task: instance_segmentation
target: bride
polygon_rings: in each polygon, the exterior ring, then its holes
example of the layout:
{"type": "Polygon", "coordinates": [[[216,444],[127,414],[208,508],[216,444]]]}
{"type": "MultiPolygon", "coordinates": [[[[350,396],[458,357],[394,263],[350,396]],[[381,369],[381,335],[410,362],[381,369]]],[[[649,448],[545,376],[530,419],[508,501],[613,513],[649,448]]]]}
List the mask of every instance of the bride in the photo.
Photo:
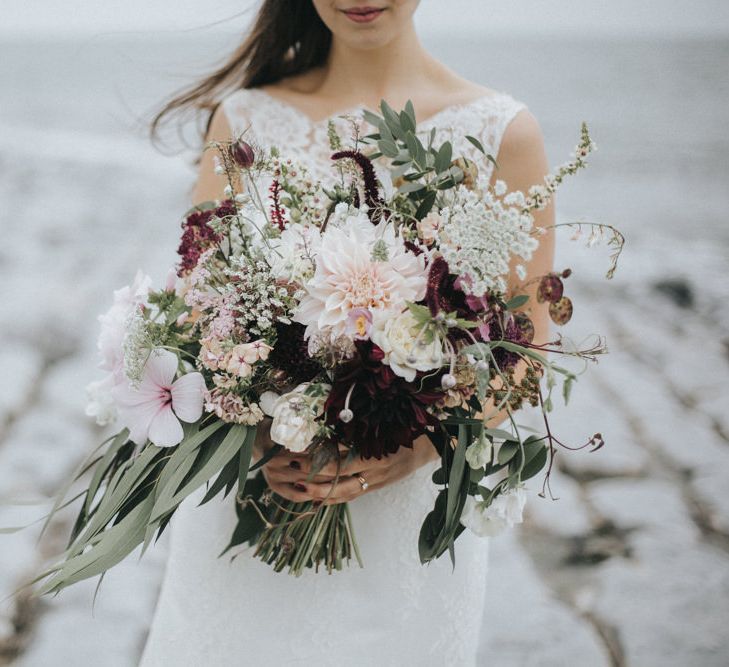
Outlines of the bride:
{"type": "MultiPolygon", "coordinates": [[[[229,496],[196,507],[205,490],[187,498],[171,521],[169,562],[141,663],[142,667],[255,665],[458,666],[485,664],[477,656],[482,615],[486,586],[487,542],[466,531],[457,542],[455,570],[446,556],[424,567],[418,560],[417,539],[422,520],[432,506],[437,489],[430,479],[440,460],[427,437],[423,436],[386,458],[354,461],[332,490],[334,471],[330,466],[307,482],[308,459],[288,452],[276,455],[262,469],[271,488],[286,499],[349,502],[365,568],[355,565],[331,575],[307,571],[299,578],[276,572],[245,549],[219,558],[234,529],[237,514],[229,496]]],[[[328,135],[330,124],[346,139],[352,126],[345,115],[358,115],[362,108],[377,109],[382,97],[398,110],[411,98],[417,114],[419,132],[435,127],[444,141],[454,129],[454,153],[473,159],[489,175],[493,167],[463,137],[469,134],[479,139],[487,151],[498,158],[498,177],[512,189],[525,190],[542,180],[548,169],[540,126],[525,106],[507,94],[467,81],[429,55],[418,40],[413,21],[417,0],[264,0],[246,41],[219,70],[169,103],[154,121],[153,132],[169,113],[191,109],[208,113],[207,139],[224,141],[245,131],[261,146],[275,145],[305,165],[316,179],[333,182],[328,135]]],[[[212,150],[202,154],[192,203],[222,198],[226,182],[216,173],[212,150]]],[[[551,233],[544,236],[527,269],[530,275],[546,274],[552,267],[554,240],[551,233]]],[[[544,308],[530,314],[536,328],[535,342],[547,341],[549,324],[544,308]]],[[[535,214],[535,225],[553,225],[553,206],[535,214]]],[[[272,443],[261,427],[257,444],[257,457],[272,443]]],[[[494,427],[506,419],[505,410],[488,421],[494,427]]],[[[524,287],[533,303],[534,288],[524,287]]],[[[512,270],[510,285],[519,284],[512,270]]]]}

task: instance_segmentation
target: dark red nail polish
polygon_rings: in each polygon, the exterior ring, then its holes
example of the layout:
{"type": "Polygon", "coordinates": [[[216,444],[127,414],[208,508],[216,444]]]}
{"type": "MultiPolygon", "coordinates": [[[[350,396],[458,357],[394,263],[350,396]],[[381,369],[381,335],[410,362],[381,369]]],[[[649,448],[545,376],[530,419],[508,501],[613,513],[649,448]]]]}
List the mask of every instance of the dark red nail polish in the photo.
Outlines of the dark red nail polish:
{"type": "Polygon", "coordinates": [[[297,482],[298,483],[294,483],[294,487],[297,491],[304,492],[306,491],[306,487],[302,484],[297,482]]]}
{"type": "Polygon", "coordinates": [[[301,466],[300,462],[296,460],[292,460],[289,464],[290,467],[294,469],[298,470],[302,467],[301,466]]]}

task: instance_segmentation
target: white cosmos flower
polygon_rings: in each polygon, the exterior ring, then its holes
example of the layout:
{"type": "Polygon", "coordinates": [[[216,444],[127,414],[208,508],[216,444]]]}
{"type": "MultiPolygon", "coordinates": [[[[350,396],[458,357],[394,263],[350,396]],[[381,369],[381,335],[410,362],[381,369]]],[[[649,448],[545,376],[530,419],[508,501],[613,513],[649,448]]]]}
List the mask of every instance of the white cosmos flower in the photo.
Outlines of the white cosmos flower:
{"type": "Polygon", "coordinates": [[[477,535],[481,537],[494,536],[523,521],[523,511],[526,501],[526,494],[522,486],[509,490],[496,496],[487,508],[484,501],[477,501],[473,496],[468,495],[461,518],[461,523],[477,535]]]}

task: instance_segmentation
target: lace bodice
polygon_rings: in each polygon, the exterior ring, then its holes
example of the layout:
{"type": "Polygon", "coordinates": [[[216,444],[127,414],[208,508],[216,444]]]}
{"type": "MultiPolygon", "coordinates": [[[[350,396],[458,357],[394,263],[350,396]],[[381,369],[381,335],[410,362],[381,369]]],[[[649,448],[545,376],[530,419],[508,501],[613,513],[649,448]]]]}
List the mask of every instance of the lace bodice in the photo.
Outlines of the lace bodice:
{"type": "MultiPolygon", "coordinates": [[[[419,561],[417,545],[420,526],[433,505],[438,491],[431,478],[440,463],[434,460],[397,482],[364,494],[350,504],[354,528],[365,565],[331,575],[306,571],[300,578],[279,574],[244,550],[231,561],[228,556],[219,558],[235,527],[236,517],[231,497],[216,499],[197,507],[205,488],[185,500],[172,520],[169,562],[151,629],[140,667],[255,665],[259,667],[290,665],[411,667],[475,667],[480,635],[488,558],[488,542],[465,530],[456,544],[456,568],[444,557],[423,567],[419,561]]],[[[232,131],[237,134],[249,127],[259,144],[276,146],[309,169],[311,175],[324,182],[337,176],[331,165],[326,119],[314,122],[293,107],[257,89],[237,91],[226,98],[223,105],[232,131]]],[[[440,140],[451,139],[455,153],[477,160],[490,171],[489,164],[462,135],[474,135],[495,158],[506,127],[524,105],[503,93],[493,93],[466,104],[449,106],[419,125],[420,132],[437,126],[440,140]]],[[[344,140],[347,136],[348,121],[336,115],[332,119],[344,140]]]]}
{"type": "MultiPolygon", "coordinates": [[[[248,129],[252,137],[262,144],[278,146],[284,154],[305,165],[316,179],[326,182],[336,177],[330,158],[331,153],[328,136],[328,121],[332,121],[339,135],[345,142],[351,135],[351,125],[346,115],[356,118],[366,133],[373,128],[362,118],[362,109],[357,107],[346,109],[321,120],[313,120],[294,106],[258,88],[236,90],[223,100],[223,108],[232,132],[236,136],[248,129]]],[[[518,112],[527,107],[505,92],[493,91],[467,103],[449,105],[423,121],[418,121],[417,131],[423,138],[436,126],[436,139],[440,142],[451,140],[455,155],[461,155],[481,163],[489,176],[493,167],[464,136],[471,135],[479,140],[487,152],[496,157],[506,128],[518,112]]]]}

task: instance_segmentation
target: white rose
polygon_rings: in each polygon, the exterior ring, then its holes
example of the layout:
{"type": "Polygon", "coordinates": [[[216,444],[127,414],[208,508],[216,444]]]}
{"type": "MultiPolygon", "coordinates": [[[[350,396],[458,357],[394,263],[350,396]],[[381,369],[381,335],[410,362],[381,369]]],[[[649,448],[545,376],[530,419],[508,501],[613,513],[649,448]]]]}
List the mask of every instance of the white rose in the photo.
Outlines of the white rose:
{"type": "Polygon", "coordinates": [[[322,415],[326,396],[314,396],[304,393],[311,383],[303,383],[290,392],[277,397],[271,392],[265,392],[261,397],[260,403],[263,410],[273,418],[270,432],[270,436],[273,441],[294,452],[302,452],[307,448],[316,434],[318,427],[317,418],[322,415]]]}
{"type": "Polygon", "coordinates": [[[427,371],[442,367],[444,363],[443,343],[437,335],[433,335],[433,340],[427,344],[425,334],[420,334],[422,326],[408,310],[393,318],[380,318],[379,325],[374,328],[371,334],[371,340],[382,349],[385,354],[383,363],[389,365],[395,374],[410,382],[414,381],[417,371],[427,371]]]}
{"type": "Polygon", "coordinates": [[[474,497],[468,495],[461,518],[461,523],[477,535],[481,537],[494,536],[523,521],[523,511],[526,501],[526,494],[523,488],[519,487],[498,495],[487,508],[484,501],[476,501],[474,497]]]}

